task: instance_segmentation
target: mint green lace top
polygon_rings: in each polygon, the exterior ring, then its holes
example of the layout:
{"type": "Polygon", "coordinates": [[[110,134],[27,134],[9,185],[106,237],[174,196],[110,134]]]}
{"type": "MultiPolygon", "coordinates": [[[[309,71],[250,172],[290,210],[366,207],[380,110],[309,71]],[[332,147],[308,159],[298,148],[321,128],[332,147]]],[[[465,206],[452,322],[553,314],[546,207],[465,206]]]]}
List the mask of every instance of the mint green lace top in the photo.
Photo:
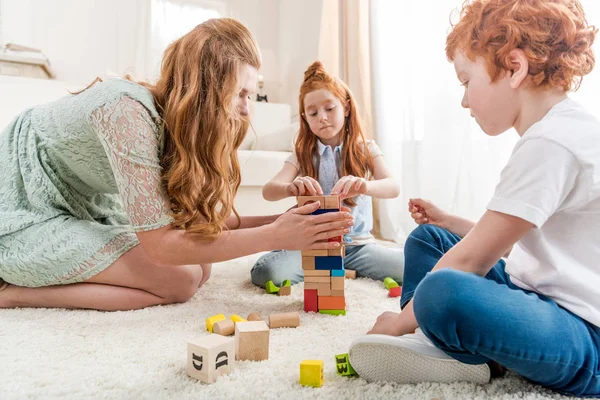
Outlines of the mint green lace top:
{"type": "Polygon", "coordinates": [[[162,149],[163,135],[159,116],[149,91],[140,85],[122,79],[111,79],[93,86],[79,95],[69,95],[51,103],[26,110],[14,119],[0,135],[0,278],[15,285],[31,287],[66,284],[84,281],[104,270],[127,251],[139,243],[135,232],[155,229],[169,224],[171,220],[162,187],[159,160],[162,149]]]}

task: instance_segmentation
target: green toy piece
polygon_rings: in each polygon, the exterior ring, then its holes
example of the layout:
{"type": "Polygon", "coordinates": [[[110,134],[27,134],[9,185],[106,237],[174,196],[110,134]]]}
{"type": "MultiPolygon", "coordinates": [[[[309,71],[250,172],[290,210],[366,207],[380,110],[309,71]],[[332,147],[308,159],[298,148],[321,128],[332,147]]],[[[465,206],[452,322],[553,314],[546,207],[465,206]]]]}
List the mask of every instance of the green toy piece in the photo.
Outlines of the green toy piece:
{"type": "Polygon", "coordinates": [[[338,375],[350,377],[348,376],[354,376],[358,375],[351,365],[349,361],[348,354],[338,354],[340,355],[335,355],[336,371],[338,375]]]}
{"type": "Polygon", "coordinates": [[[267,281],[265,285],[266,292],[269,294],[275,294],[279,292],[279,288],[271,281],[267,281]]]}
{"type": "Polygon", "coordinates": [[[319,310],[319,313],[323,314],[334,315],[346,315],[346,310],[319,310]]]}
{"type": "Polygon", "coordinates": [[[291,280],[287,279],[283,281],[282,286],[282,287],[287,286],[291,286],[291,280]]]}
{"type": "Polygon", "coordinates": [[[395,280],[390,277],[386,277],[383,282],[384,282],[385,288],[388,290],[395,287],[399,287],[400,286],[395,280]]]}

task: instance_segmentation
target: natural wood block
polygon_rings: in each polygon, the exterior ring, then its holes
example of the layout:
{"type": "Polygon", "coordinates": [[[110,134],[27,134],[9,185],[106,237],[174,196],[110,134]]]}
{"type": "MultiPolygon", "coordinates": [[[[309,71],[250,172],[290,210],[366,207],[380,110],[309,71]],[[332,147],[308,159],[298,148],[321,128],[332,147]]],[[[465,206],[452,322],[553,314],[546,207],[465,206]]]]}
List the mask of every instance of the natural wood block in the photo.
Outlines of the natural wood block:
{"type": "Polygon", "coordinates": [[[239,360],[244,360],[259,361],[268,359],[269,351],[269,329],[264,321],[251,321],[247,322],[242,322],[235,324],[235,344],[236,358],[239,360]]]}
{"type": "Polygon", "coordinates": [[[314,270],[315,270],[315,257],[313,256],[302,256],[302,269],[307,271],[314,270]]]}
{"type": "Polygon", "coordinates": [[[213,383],[218,376],[228,373],[235,367],[235,346],[233,338],[223,336],[215,334],[211,334],[188,342],[187,349],[188,353],[186,369],[189,376],[200,380],[206,383],[213,383]]]}
{"type": "Polygon", "coordinates": [[[300,376],[299,383],[304,386],[321,387],[324,381],[323,374],[323,360],[303,360],[300,365],[300,376]]]}
{"type": "Polygon", "coordinates": [[[339,210],[341,205],[340,202],[339,196],[335,195],[331,196],[325,196],[324,199],[325,209],[337,209],[339,210]]]}
{"type": "Polygon", "coordinates": [[[319,286],[318,287],[317,292],[319,297],[324,296],[330,296],[331,292],[330,283],[318,283],[319,286]]]}
{"type": "Polygon", "coordinates": [[[214,324],[213,327],[213,333],[218,334],[224,336],[229,336],[233,334],[235,329],[235,324],[233,320],[229,319],[225,319],[214,324]]]}
{"type": "Polygon", "coordinates": [[[271,314],[269,317],[269,326],[272,330],[274,328],[287,327],[296,327],[300,325],[300,317],[298,312],[289,312],[287,313],[271,314]]]}
{"type": "Polygon", "coordinates": [[[328,249],[328,256],[341,256],[343,259],[345,256],[345,245],[341,245],[340,248],[334,249],[328,249]]]}
{"type": "Polygon", "coordinates": [[[280,296],[287,296],[291,295],[291,286],[282,286],[279,291],[278,294],[280,296]]]}
{"type": "Polygon", "coordinates": [[[336,297],[345,296],[345,291],[343,290],[331,290],[330,295],[336,297]]]}
{"type": "Polygon", "coordinates": [[[304,287],[305,291],[306,290],[312,289],[317,290],[318,288],[319,283],[313,282],[305,282],[304,287]]]}
{"type": "Polygon", "coordinates": [[[312,202],[320,202],[319,210],[320,209],[324,209],[325,207],[325,197],[323,196],[299,196],[298,195],[297,200],[298,207],[301,207],[306,204],[312,202]]]}
{"type": "Polygon", "coordinates": [[[318,307],[320,311],[322,309],[327,310],[344,310],[346,305],[345,301],[345,297],[319,296],[318,301],[318,307]]]}
{"type": "Polygon", "coordinates": [[[212,333],[213,325],[217,322],[226,319],[226,318],[224,314],[217,314],[206,319],[206,327],[208,332],[212,333]]]}
{"type": "Polygon", "coordinates": [[[332,271],[324,270],[306,270],[305,269],[304,274],[305,277],[310,276],[312,277],[317,276],[328,276],[332,275],[329,273],[332,271]]]}
{"type": "Polygon", "coordinates": [[[345,272],[345,277],[349,279],[356,279],[356,271],[354,270],[350,270],[346,269],[345,272]]]}
{"type": "Polygon", "coordinates": [[[304,280],[306,284],[307,283],[325,283],[330,284],[331,280],[331,276],[305,276],[304,280]]]}
{"type": "Polygon", "coordinates": [[[302,257],[311,257],[320,256],[324,257],[328,256],[328,250],[326,249],[318,250],[320,249],[315,250],[311,250],[310,249],[306,250],[302,250],[301,253],[302,257]]]}
{"type": "Polygon", "coordinates": [[[263,321],[259,313],[255,312],[254,312],[250,314],[249,314],[247,318],[248,321],[263,321]]]}
{"type": "Polygon", "coordinates": [[[331,277],[331,290],[334,291],[344,290],[344,277],[331,277]]]}

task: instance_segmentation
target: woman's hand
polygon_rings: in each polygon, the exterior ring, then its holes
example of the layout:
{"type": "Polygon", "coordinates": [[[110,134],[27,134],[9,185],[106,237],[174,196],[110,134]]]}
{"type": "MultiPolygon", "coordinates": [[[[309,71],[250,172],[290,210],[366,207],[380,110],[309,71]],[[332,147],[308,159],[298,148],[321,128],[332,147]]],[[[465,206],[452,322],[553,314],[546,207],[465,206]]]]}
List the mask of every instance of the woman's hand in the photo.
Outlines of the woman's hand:
{"type": "Polygon", "coordinates": [[[286,194],[289,196],[319,195],[323,195],[322,189],[319,183],[314,179],[310,177],[306,176],[302,176],[295,179],[295,180],[286,186],[286,194]]]}
{"type": "Polygon", "coordinates": [[[368,182],[366,179],[350,175],[340,178],[331,191],[331,195],[339,195],[341,199],[355,197],[362,194],[366,194],[368,189],[368,182]]]}
{"type": "Polygon", "coordinates": [[[390,312],[385,312],[377,318],[375,325],[366,334],[383,334],[393,336],[400,336],[409,333],[413,333],[403,326],[401,318],[400,313],[390,312]]]}
{"type": "Polygon", "coordinates": [[[329,249],[337,248],[341,245],[336,242],[326,242],[329,238],[343,235],[349,232],[349,228],[354,224],[351,214],[344,209],[338,212],[331,212],[318,215],[309,215],[319,208],[319,202],[313,202],[297,208],[293,208],[282,215],[274,222],[271,225],[271,235],[274,244],[274,248],[286,250],[329,249]]]}
{"type": "Polygon", "coordinates": [[[408,205],[408,209],[413,219],[418,225],[425,224],[431,224],[448,230],[448,222],[450,215],[429,201],[419,198],[414,199],[410,199],[408,205]]]}

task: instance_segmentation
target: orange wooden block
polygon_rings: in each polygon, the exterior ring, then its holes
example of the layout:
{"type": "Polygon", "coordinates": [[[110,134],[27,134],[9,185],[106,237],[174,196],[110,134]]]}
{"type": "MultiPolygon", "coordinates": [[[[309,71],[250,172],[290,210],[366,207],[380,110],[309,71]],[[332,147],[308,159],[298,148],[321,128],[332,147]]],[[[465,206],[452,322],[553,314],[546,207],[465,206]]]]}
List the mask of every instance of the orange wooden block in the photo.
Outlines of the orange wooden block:
{"type": "Polygon", "coordinates": [[[323,196],[299,196],[298,195],[297,200],[298,207],[302,207],[304,205],[308,203],[315,202],[320,202],[320,209],[324,209],[325,207],[325,197],[323,196]]]}
{"type": "Polygon", "coordinates": [[[315,257],[313,256],[302,256],[302,269],[305,270],[315,270],[315,257]]]}
{"type": "Polygon", "coordinates": [[[304,272],[304,276],[330,276],[331,271],[329,270],[305,270],[304,272]]]}
{"type": "MultiPolygon", "coordinates": [[[[330,296],[331,291],[330,284],[331,283],[317,283],[318,287],[317,292],[319,297],[324,296],[330,296]]],[[[318,308],[321,309],[321,307],[318,308]]]]}
{"type": "Polygon", "coordinates": [[[343,290],[344,288],[344,277],[331,277],[331,290],[343,290]]]}
{"type": "Polygon", "coordinates": [[[318,299],[318,306],[320,310],[345,310],[345,297],[320,296],[318,299]]]}

